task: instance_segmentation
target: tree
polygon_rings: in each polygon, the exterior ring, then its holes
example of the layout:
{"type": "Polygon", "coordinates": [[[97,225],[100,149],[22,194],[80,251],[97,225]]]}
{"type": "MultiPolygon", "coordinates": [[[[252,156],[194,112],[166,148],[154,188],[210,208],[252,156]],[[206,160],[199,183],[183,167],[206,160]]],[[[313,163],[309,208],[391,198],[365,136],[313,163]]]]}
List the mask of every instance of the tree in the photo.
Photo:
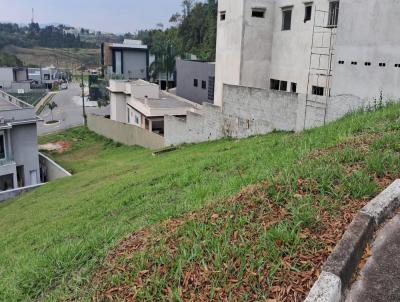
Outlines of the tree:
{"type": "Polygon", "coordinates": [[[166,73],[166,88],[168,91],[168,80],[170,75],[174,72],[175,68],[176,58],[180,53],[180,42],[178,36],[178,32],[176,28],[171,28],[165,31],[158,30],[152,35],[153,41],[152,47],[150,51],[155,57],[155,61],[151,64],[150,68],[153,78],[159,78],[161,73],[166,73]]]}
{"type": "Polygon", "coordinates": [[[53,110],[59,106],[53,101],[51,103],[50,101],[47,105],[51,112],[51,120],[54,121],[53,114],[53,110]]]}
{"type": "Polygon", "coordinates": [[[183,10],[183,16],[186,17],[190,14],[195,3],[195,0],[183,0],[182,4],[183,10]]]}

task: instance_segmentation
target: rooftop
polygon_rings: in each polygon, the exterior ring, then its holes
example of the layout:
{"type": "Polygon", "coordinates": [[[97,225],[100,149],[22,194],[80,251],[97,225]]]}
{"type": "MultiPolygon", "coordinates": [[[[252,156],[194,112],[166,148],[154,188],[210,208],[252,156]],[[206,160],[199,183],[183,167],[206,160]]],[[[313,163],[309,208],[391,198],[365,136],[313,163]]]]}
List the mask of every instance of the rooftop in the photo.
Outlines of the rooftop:
{"type": "Polygon", "coordinates": [[[165,109],[186,108],[196,108],[195,104],[191,104],[182,100],[178,99],[179,98],[175,96],[170,94],[163,91],[160,92],[160,97],[159,99],[155,99],[149,98],[147,100],[144,98],[136,99],[148,107],[156,109],[165,109]]]}
{"type": "Polygon", "coordinates": [[[9,110],[19,109],[20,107],[8,101],[5,98],[4,99],[0,93],[0,111],[9,110]]]}

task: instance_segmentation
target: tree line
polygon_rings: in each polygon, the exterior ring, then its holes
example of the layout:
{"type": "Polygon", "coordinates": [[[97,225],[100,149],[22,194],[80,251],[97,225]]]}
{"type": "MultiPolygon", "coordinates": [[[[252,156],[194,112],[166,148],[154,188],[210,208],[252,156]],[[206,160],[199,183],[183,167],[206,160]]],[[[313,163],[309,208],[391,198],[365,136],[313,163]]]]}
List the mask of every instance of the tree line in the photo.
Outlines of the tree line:
{"type": "Polygon", "coordinates": [[[13,45],[26,48],[31,48],[37,46],[51,48],[93,48],[97,46],[91,43],[83,42],[78,34],[76,37],[74,34],[65,33],[66,26],[62,25],[56,26],[48,26],[41,28],[38,23],[32,23],[27,26],[19,26],[18,24],[8,23],[0,23],[0,49],[7,45],[13,45]]]}
{"type": "Polygon", "coordinates": [[[205,3],[194,0],[183,0],[182,5],[182,12],[174,14],[170,19],[171,27],[164,29],[162,24],[159,24],[157,29],[139,31],[134,38],[141,40],[149,47],[151,54],[155,56],[155,60],[150,69],[153,79],[157,79],[157,75],[161,73],[165,73],[167,77],[175,70],[175,59],[177,56],[188,59],[194,54],[199,60],[210,61],[215,61],[217,22],[217,0],[209,0],[205,3]]]}

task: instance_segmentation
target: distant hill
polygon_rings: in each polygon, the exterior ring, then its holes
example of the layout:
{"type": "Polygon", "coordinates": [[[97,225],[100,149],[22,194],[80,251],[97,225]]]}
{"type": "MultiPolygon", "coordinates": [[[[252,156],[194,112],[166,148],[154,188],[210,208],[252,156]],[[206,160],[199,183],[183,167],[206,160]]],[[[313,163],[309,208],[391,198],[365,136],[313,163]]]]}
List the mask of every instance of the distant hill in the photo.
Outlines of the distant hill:
{"type": "Polygon", "coordinates": [[[73,69],[77,67],[81,64],[84,64],[90,66],[96,66],[99,64],[100,50],[96,48],[94,49],[82,49],[58,48],[56,49],[40,47],[28,48],[24,48],[12,45],[4,47],[3,51],[8,54],[12,54],[26,66],[34,65],[37,66],[46,66],[53,65],[62,68],[66,68],[73,69]]]}

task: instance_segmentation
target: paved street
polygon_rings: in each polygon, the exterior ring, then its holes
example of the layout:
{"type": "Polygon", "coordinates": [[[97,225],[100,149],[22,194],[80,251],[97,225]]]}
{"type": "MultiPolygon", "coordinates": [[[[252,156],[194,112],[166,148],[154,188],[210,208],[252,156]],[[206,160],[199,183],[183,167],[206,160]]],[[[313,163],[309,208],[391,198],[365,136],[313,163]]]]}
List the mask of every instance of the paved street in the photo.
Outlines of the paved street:
{"type": "MultiPolygon", "coordinates": [[[[53,110],[53,116],[55,120],[59,120],[61,122],[59,123],[51,125],[46,125],[45,122],[52,120],[50,111],[47,106],[40,115],[44,122],[38,122],[38,134],[40,135],[55,132],[75,126],[83,125],[82,108],[81,90],[78,83],[70,83],[68,89],[61,91],[52,99],[58,106],[57,108],[53,110]]],[[[101,115],[109,114],[109,107],[105,108],[98,108],[95,102],[87,102],[86,112],[88,113],[103,114],[101,115]]]]}
{"type": "Polygon", "coordinates": [[[347,297],[346,302],[400,302],[400,215],[396,215],[392,220],[388,221],[378,233],[372,248],[372,255],[368,260],[361,272],[357,281],[353,285],[347,297]]]}

